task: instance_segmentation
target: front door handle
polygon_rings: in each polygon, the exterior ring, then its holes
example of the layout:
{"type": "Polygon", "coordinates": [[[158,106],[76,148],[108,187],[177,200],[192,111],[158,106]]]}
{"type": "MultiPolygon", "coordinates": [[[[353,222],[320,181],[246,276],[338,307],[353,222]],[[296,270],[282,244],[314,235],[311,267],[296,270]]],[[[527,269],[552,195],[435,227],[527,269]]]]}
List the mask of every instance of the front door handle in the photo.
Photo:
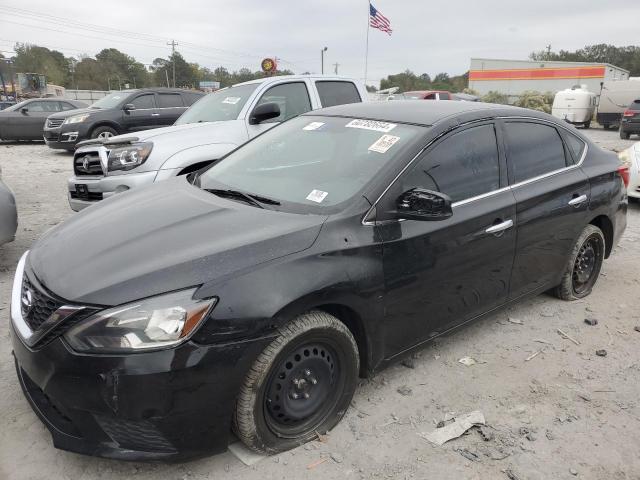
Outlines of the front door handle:
{"type": "Polygon", "coordinates": [[[151,116],[158,116],[161,114],[157,113],[152,113],[151,116]]]}
{"type": "Polygon", "coordinates": [[[571,199],[568,203],[568,205],[573,206],[578,206],[583,203],[588,199],[587,195],[582,195],[578,196],[571,199]]]}
{"type": "Polygon", "coordinates": [[[484,231],[488,234],[498,234],[512,227],[513,225],[513,220],[509,219],[501,223],[493,225],[484,231]]]}

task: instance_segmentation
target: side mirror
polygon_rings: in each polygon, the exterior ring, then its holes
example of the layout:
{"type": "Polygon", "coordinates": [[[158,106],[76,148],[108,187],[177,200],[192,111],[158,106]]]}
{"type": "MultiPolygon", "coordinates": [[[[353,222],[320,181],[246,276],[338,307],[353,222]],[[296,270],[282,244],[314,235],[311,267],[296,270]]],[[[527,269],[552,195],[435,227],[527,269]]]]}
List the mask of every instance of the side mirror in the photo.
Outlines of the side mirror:
{"type": "Polygon", "coordinates": [[[397,214],[397,218],[417,220],[443,220],[453,216],[451,198],[447,195],[443,193],[419,188],[414,188],[405,192],[399,196],[396,202],[397,214]]]}
{"type": "Polygon", "coordinates": [[[249,123],[253,125],[259,124],[269,119],[278,117],[281,114],[279,106],[277,103],[266,103],[256,106],[250,116],[249,123]]]}
{"type": "Polygon", "coordinates": [[[136,110],[136,108],[134,104],[129,103],[124,105],[123,110],[126,112],[136,110]]]}
{"type": "Polygon", "coordinates": [[[20,112],[25,115],[28,113],[28,108],[26,107],[24,107],[20,109],[20,112]]]}

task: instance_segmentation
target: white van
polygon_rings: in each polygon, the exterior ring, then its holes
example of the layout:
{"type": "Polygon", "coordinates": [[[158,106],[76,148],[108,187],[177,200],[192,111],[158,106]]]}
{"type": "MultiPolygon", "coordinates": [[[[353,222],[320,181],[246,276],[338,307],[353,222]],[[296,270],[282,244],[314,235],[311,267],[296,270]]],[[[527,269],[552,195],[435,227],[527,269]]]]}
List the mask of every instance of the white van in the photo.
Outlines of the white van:
{"type": "Polygon", "coordinates": [[[571,88],[560,91],[555,95],[552,107],[552,115],[569,123],[576,125],[581,125],[588,129],[597,104],[597,95],[587,89],[586,85],[576,85],[571,88]]]}

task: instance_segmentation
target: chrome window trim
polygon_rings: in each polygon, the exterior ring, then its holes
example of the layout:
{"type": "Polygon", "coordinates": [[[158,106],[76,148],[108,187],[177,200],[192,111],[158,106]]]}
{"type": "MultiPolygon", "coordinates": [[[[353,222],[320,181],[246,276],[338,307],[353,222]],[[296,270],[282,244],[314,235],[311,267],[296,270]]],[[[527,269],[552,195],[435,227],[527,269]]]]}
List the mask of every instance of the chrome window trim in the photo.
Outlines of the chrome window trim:
{"type": "Polygon", "coordinates": [[[580,160],[575,164],[559,169],[513,184],[483,194],[458,201],[452,203],[452,209],[461,206],[502,193],[508,190],[512,190],[531,183],[580,167],[584,161],[588,152],[589,144],[566,127],[551,121],[535,117],[520,116],[506,117],[503,116],[490,119],[485,118],[464,123],[444,132],[431,141],[416,154],[391,182],[369,209],[368,209],[361,222],[363,226],[375,226],[375,220],[368,220],[369,215],[372,213],[378,203],[398,179],[413,163],[422,154],[434,143],[444,136],[461,127],[488,120],[524,120],[528,121],[533,120],[554,127],[560,127],[581,141],[585,145],[580,160]]]}

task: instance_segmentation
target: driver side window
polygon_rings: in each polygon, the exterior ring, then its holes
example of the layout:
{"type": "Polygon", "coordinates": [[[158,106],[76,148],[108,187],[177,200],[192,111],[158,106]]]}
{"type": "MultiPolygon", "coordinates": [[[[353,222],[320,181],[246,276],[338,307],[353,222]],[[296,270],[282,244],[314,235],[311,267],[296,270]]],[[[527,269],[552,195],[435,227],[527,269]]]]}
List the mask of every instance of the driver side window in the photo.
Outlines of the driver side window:
{"type": "Polygon", "coordinates": [[[500,185],[499,158],[496,136],[493,124],[489,124],[476,127],[469,128],[449,136],[429,150],[419,159],[409,172],[401,177],[402,191],[406,191],[413,188],[419,188],[446,193],[455,202],[493,191],[498,189],[500,185]]]}
{"type": "Polygon", "coordinates": [[[267,90],[262,96],[256,105],[257,106],[267,103],[277,103],[281,112],[279,116],[261,123],[270,123],[281,122],[307,112],[311,110],[311,103],[305,82],[295,82],[277,85],[267,90]]]}

